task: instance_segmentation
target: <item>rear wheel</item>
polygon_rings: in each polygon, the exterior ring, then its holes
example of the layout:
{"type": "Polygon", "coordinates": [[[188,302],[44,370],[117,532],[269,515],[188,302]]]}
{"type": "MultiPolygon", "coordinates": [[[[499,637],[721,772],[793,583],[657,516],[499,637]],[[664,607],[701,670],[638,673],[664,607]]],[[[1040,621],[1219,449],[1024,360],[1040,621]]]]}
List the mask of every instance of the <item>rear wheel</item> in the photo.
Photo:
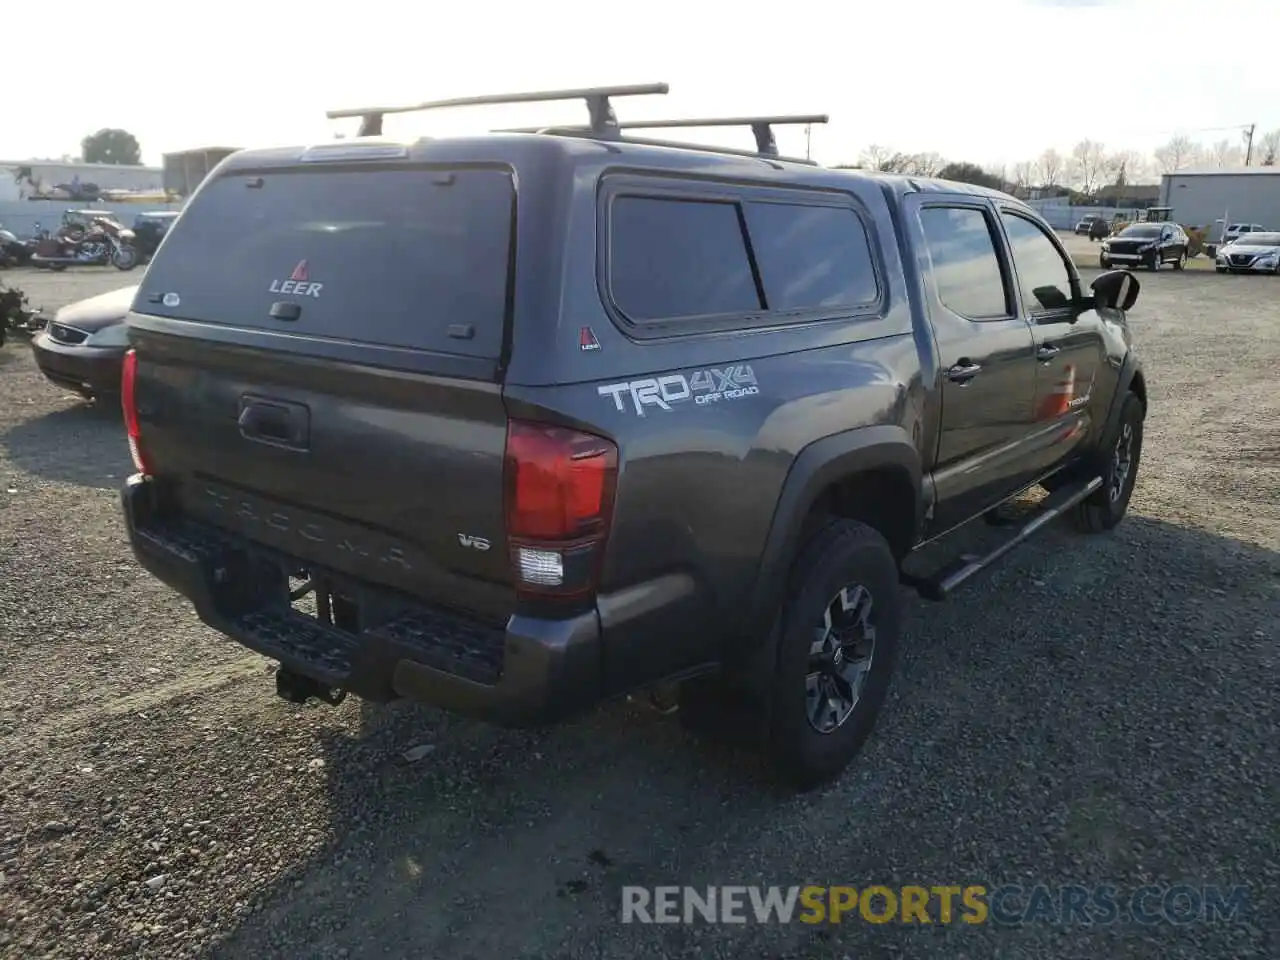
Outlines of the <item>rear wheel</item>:
{"type": "Polygon", "coordinates": [[[837,776],[857,754],[874,726],[894,667],[902,610],[897,563],[883,535],[866,525],[848,520],[831,520],[810,539],[792,569],[789,594],[780,619],[776,665],[771,680],[768,749],[772,765],[787,781],[804,790],[837,776]]]}
{"type": "Polygon", "coordinates": [[[1142,449],[1144,412],[1143,402],[1131,391],[1125,397],[1116,429],[1104,447],[1102,455],[1106,460],[1101,466],[1102,486],[1074,508],[1068,515],[1070,522],[1076,529],[1086,533],[1100,533],[1116,527],[1126,514],[1136,480],[1142,449]]]}
{"type": "Polygon", "coordinates": [[[1188,257],[1186,251],[1183,251],[1174,265],[1175,269],[1180,270],[1185,269],[1188,261],[1188,257]]]}

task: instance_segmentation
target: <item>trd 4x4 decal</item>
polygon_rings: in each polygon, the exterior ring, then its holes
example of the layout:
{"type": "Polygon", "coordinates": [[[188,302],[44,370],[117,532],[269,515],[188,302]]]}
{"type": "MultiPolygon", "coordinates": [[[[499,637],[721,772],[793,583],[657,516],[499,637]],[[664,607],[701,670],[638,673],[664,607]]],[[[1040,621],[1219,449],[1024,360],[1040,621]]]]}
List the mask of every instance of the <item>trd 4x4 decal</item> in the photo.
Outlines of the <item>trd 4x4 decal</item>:
{"type": "Polygon", "coordinates": [[[688,375],[677,373],[625,382],[602,385],[597,388],[598,395],[612,398],[618,412],[626,412],[628,396],[637,416],[646,416],[645,407],[650,406],[669,411],[676,405],[692,401],[695,405],[702,406],[723,401],[734,400],[758,394],[758,383],[751,365],[739,364],[720,368],[711,368],[694,371],[688,375]]]}

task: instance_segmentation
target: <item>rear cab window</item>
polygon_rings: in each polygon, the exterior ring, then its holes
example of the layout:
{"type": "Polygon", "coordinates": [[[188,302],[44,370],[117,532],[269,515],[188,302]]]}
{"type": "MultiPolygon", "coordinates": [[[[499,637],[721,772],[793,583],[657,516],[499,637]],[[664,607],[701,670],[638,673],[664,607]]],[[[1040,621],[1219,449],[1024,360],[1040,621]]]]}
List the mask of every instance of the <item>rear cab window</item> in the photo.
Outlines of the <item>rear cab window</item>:
{"type": "Polygon", "coordinates": [[[882,296],[869,233],[859,211],[841,196],[817,191],[744,191],[722,196],[654,195],[628,185],[616,190],[607,204],[607,254],[602,277],[610,302],[632,333],[643,336],[661,326],[663,334],[708,329],[708,325],[731,327],[846,316],[876,311],[882,296]]]}
{"type": "Polygon", "coordinates": [[[315,165],[229,173],[203,185],[173,228],[147,274],[135,308],[149,315],[293,335],[474,357],[498,358],[505,334],[515,194],[510,170],[494,167],[425,168],[363,165],[359,168],[315,165]]]}

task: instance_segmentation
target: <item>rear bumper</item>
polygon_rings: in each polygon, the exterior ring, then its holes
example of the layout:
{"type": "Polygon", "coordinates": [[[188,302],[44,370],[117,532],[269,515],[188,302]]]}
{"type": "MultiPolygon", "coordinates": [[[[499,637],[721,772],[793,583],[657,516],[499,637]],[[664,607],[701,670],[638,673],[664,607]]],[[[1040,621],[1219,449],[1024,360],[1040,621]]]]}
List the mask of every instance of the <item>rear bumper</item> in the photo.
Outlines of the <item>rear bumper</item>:
{"type": "Polygon", "coordinates": [[[40,332],[32,341],[33,356],[43,375],[52,382],[80,393],[97,395],[115,393],[120,390],[124,348],[58,344],[45,332],[40,332]]]}
{"type": "MultiPolygon", "coordinates": [[[[192,601],[202,621],[248,648],[280,662],[284,669],[375,702],[405,698],[498,723],[521,726],[551,722],[592,706],[601,696],[600,622],[595,610],[571,618],[550,620],[514,615],[502,629],[479,624],[449,612],[418,607],[400,610],[378,626],[350,634],[293,610],[279,591],[282,572],[298,567],[289,558],[186,517],[167,515],[161,489],[151,480],[135,474],[122,489],[122,505],[132,550],[143,568],[192,601]]],[[[367,584],[371,598],[380,592],[367,584]]]]}

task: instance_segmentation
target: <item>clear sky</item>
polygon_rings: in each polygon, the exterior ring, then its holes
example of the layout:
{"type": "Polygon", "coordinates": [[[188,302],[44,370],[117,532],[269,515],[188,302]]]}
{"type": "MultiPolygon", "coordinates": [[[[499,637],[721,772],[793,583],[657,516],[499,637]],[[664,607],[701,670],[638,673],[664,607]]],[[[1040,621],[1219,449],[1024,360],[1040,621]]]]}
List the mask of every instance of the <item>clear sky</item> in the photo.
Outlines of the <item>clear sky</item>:
{"type": "MultiPolygon", "coordinates": [[[[4,93],[0,159],[78,154],[80,137],[103,126],[123,127],[139,137],[146,162],[156,163],[162,152],[206,146],[249,146],[327,140],[356,121],[329,122],[326,108],[417,101],[477,93],[662,80],[672,84],[669,96],[618,102],[619,115],[632,117],[828,111],[833,121],[813,133],[813,155],[825,163],[852,162],[869,143],[983,163],[1013,163],[1089,137],[1113,147],[1147,151],[1181,131],[1206,141],[1238,136],[1238,127],[1256,121],[1260,132],[1280,127],[1280,70],[1276,55],[1280,8],[1276,0],[976,0],[966,3],[920,0],[712,4],[706,0],[570,0],[415,3],[410,0],[361,0],[337,4],[233,0],[204,4],[133,0],[120,9],[70,0],[36,26],[17,10],[0,13],[0,21],[17,27],[4,46],[5,76],[24,80],[4,93]],[[111,53],[105,62],[94,61],[95,49],[111,53]],[[92,21],[96,31],[74,29],[92,21]]],[[[388,119],[387,134],[450,133],[507,125],[582,120],[584,108],[571,104],[471,110],[388,119]]],[[[782,151],[803,154],[803,132],[781,132],[782,151]]],[[[746,134],[729,133],[723,144],[750,146],[746,134]]]]}

